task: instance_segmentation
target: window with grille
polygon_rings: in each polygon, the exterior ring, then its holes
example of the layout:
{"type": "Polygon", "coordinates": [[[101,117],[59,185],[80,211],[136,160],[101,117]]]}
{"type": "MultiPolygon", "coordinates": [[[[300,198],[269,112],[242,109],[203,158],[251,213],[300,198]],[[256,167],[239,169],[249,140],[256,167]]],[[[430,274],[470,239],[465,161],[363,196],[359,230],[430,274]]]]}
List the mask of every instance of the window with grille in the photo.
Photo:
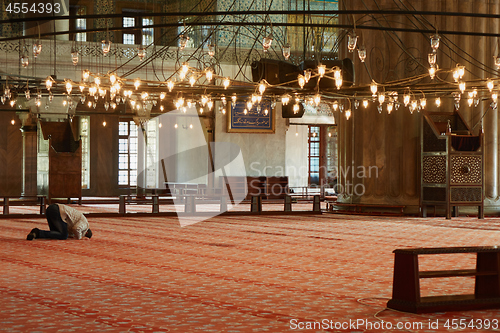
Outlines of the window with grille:
{"type": "Polygon", "coordinates": [[[119,186],[127,187],[128,186],[132,187],[137,185],[137,176],[138,154],[138,129],[136,125],[133,121],[123,121],[119,123],[119,140],[118,181],[119,186]]]}
{"type": "Polygon", "coordinates": [[[80,133],[82,149],[82,188],[86,189],[90,188],[90,154],[89,149],[90,145],[89,138],[90,138],[89,134],[90,124],[89,126],[90,117],[80,117],[80,133]]]}
{"type": "Polygon", "coordinates": [[[309,137],[308,141],[309,151],[309,184],[319,184],[320,174],[320,126],[309,126],[309,137]]]}
{"type": "Polygon", "coordinates": [[[154,28],[150,27],[154,24],[153,17],[148,17],[146,13],[144,13],[145,16],[130,15],[132,13],[141,13],[141,11],[135,10],[126,9],[122,9],[123,16],[122,21],[122,27],[127,28],[131,28],[135,27],[137,29],[128,30],[124,30],[122,37],[122,44],[139,44],[145,46],[152,44],[154,41],[154,28]],[[128,13],[130,16],[127,16],[128,13]]]}

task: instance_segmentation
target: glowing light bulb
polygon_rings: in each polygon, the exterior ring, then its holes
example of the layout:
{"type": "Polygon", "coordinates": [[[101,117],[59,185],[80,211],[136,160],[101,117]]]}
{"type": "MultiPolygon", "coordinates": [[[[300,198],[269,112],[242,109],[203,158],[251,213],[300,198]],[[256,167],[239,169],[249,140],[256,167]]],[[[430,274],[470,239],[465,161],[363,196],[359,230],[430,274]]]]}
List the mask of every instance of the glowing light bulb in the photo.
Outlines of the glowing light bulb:
{"type": "Polygon", "coordinates": [[[166,97],[166,94],[163,92],[161,92],[159,98],[160,96],[161,101],[162,100],[166,97]]]}
{"type": "Polygon", "coordinates": [[[381,93],[378,95],[378,98],[379,104],[383,104],[385,100],[385,94],[381,93]]]}
{"type": "Polygon", "coordinates": [[[230,79],[226,77],[223,81],[224,90],[225,89],[227,89],[229,87],[230,83],[230,79]]]}
{"type": "Polygon", "coordinates": [[[285,105],[287,105],[289,103],[290,99],[290,95],[283,95],[281,101],[282,99],[282,104],[285,105]]]}
{"type": "Polygon", "coordinates": [[[266,86],[264,82],[262,80],[261,83],[259,85],[258,90],[259,88],[259,93],[262,95],[265,91],[266,90],[266,86]]]}
{"type": "Polygon", "coordinates": [[[432,68],[429,68],[429,73],[430,79],[434,79],[435,78],[436,70],[434,67],[430,67],[432,68]]]}
{"type": "Polygon", "coordinates": [[[305,84],[306,83],[305,78],[303,75],[299,74],[298,77],[298,83],[301,89],[302,88],[303,88],[305,84]]]}
{"type": "Polygon", "coordinates": [[[323,77],[325,75],[326,71],[326,66],[322,64],[321,64],[319,65],[318,66],[318,73],[320,77],[323,77]]]}
{"type": "Polygon", "coordinates": [[[465,93],[464,92],[466,89],[466,83],[463,81],[462,80],[459,84],[459,91],[460,89],[461,93],[465,93]]]}
{"type": "Polygon", "coordinates": [[[167,83],[167,87],[170,93],[171,92],[172,92],[173,89],[175,84],[174,83],[173,81],[169,80],[167,83]]]}
{"type": "Polygon", "coordinates": [[[51,89],[53,85],[52,78],[50,76],[46,79],[45,86],[46,84],[46,89],[50,91],[50,89],[51,89]]]}
{"type": "Polygon", "coordinates": [[[375,96],[377,92],[378,88],[376,83],[374,82],[373,81],[370,85],[370,91],[372,92],[372,96],[375,96]]]}
{"type": "Polygon", "coordinates": [[[410,94],[404,94],[403,99],[404,105],[407,106],[409,105],[410,101],[410,94]]]}
{"type": "Polygon", "coordinates": [[[206,78],[209,82],[212,81],[213,77],[213,72],[212,70],[208,68],[206,71],[205,76],[206,74],[206,78]]]}
{"type": "Polygon", "coordinates": [[[437,107],[440,107],[441,105],[441,100],[438,96],[438,98],[436,98],[435,103],[437,107]]]}
{"type": "Polygon", "coordinates": [[[366,109],[368,106],[368,100],[364,99],[362,103],[364,108],[366,109]]]}
{"type": "Polygon", "coordinates": [[[195,75],[192,75],[189,80],[189,82],[192,88],[194,86],[197,80],[196,79],[194,76],[195,75]]]}
{"type": "Polygon", "coordinates": [[[427,104],[426,98],[421,98],[420,101],[420,106],[423,108],[427,107],[426,106],[426,102],[427,104]]]}
{"type": "Polygon", "coordinates": [[[138,89],[141,84],[141,82],[139,78],[136,78],[134,82],[134,86],[136,90],[138,89]]]}
{"type": "Polygon", "coordinates": [[[490,93],[491,91],[492,93],[492,91],[494,88],[494,82],[492,80],[488,80],[487,83],[487,87],[490,93]]]}
{"type": "Polygon", "coordinates": [[[65,85],[66,86],[66,90],[68,94],[71,94],[72,89],[72,85],[70,81],[67,81],[65,85]]]}
{"type": "Polygon", "coordinates": [[[345,116],[348,121],[349,120],[351,116],[351,111],[349,108],[347,111],[346,109],[345,116]]]}
{"type": "Polygon", "coordinates": [[[320,106],[319,105],[321,101],[321,96],[318,94],[317,93],[314,97],[314,102],[316,106],[320,106]]]}

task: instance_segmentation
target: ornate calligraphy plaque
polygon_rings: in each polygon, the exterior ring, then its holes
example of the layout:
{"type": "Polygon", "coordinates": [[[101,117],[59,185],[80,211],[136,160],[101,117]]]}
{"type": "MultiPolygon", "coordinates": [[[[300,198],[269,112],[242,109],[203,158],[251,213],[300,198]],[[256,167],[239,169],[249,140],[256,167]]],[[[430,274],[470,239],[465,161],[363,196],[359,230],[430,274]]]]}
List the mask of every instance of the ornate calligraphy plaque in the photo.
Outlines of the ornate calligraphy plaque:
{"type": "Polygon", "coordinates": [[[228,103],[229,113],[228,111],[227,126],[227,132],[232,133],[275,133],[275,128],[274,111],[270,101],[264,99],[261,103],[255,104],[249,110],[247,107],[246,102],[240,101],[233,106],[228,103]]]}

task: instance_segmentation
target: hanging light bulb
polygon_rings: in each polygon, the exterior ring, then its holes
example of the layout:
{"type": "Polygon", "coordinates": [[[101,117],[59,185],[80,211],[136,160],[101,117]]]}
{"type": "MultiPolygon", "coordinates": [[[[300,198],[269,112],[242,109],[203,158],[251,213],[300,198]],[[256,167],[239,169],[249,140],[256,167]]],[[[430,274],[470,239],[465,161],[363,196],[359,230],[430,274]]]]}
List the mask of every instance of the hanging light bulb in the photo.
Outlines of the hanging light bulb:
{"type": "Polygon", "coordinates": [[[250,101],[249,101],[246,103],[247,109],[251,109],[253,107],[253,103],[250,101]]]}
{"type": "Polygon", "coordinates": [[[319,65],[318,66],[318,73],[320,78],[321,78],[325,75],[326,71],[326,66],[322,64],[321,64],[319,65]]]}
{"type": "Polygon", "coordinates": [[[391,114],[391,111],[392,113],[394,107],[394,103],[390,102],[392,103],[388,103],[387,106],[387,113],[390,114],[391,114]]]}
{"type": "Polygon", "coordinates": [[[318,94],[316,94],[313,99],[314,101],[314,103],[316,106],[320,106],[319,105],[321,101],[321,96],[318,94]]]}
{"type": "Polygon", "coordinates": [[[283,105],[287,105],[289,103],[290,99],[290,95],[286,94],[287,95],[283,95],[281,99],[281,101],[283,105]]]}
{"type": "Polygon", "coordinates": [[[409,105],[411,96],[409,95],[411,94],[405,93],[403,96],[403,102],[406,108],[409,105]]]}
{"type": "Polygon", "coordinates": [[[30,100],[31,96],[30,91],[28,88],[25,92],[25,96],[26,100],[30,100]]]}
{"type": "Polygon", "coordinates": [[[366,56],[367,56],[366,47],[363,45],[361,45],[358,49],[358,56],[361,62],[365,62],[366,56]]]}
{"type": "Polygon", "coordinates": [[[368,100],[364,99],[362,102],[364,108],[366,109],[368,106],[368,100]]]}
{"type": "Polygon", "coordinates": [[[186,36],[182,34],[179,37],[179,49],[182,51],[186,47],[189,40],[189,36],[186,36]]]}
{"type": "Polygon", "coordinates": [[[223,83],[224,89],[227,89],[230,85],[230,80],[227,76],[225,79],[224,77],[223,83]]]}
{"type": "Polygon", "coordinates": [[[258,88],[259,92],[262,95],[265,91],[266,89],[266,85],[264,80],[262,80],[259,84],[258,88]]]}
{"type": "Polygon", "coordinates": [[[380,93],[378,96],[378,101],[381,106],[384,103],[385,99],[385,95],[384,93],[380,93]]]}
{"type": "Polygon", "coordinates": [[[308,69],[304,70],[304,78],[306,83],[308,83],[311,77],[312,73],[311,69],[308,69]]]}
{"type": "Polygon", "coordinates": [[[285,60],[288,60],[291,54],[291,47],[289,43],[286,43],[283,47],[283,55],[285,60]]]}
{"type": "Polygon", "coordinates": [[[102,40],[102,50],[104,54],[105,55],[109,53],[111,46],[111,41],[109,40],[102,40]]]}
{"type": "Polygon", "coordinates": [[[421,108],[425,108],[426,106],[426,102],[427,104],[426,98],[421,98],[420,100],[420,104],[421,108]]]}
{"type": "Polygon", "coordinates": [[[212,81],[213,77],[213,72],[211,68],[207,68],[206,71],[205,76],[206,74],[206,78],[209,82],[212,81]]]}
{"type": "Polygon", "coordinates": [[[42,48],[42,44],[38,41],[33,44],[33,54],[36,59],[37,57],[41,52],[42,48]]]}
{"type": "Polygon", "coordinates": [[[208,46],[208,52],[207,52],[210,57],[213,57],[215,54],[215,47],[214,45],[210,43],[208,46]]]}
{"type": "Polygon", "coordinates": [[[431,80],[435,78],[436,71],[435,67],[430,67],[429,70],[429,75],[431,80]]]}
{"type": "Polygon", "coordinates": [[[441,105],[441,100],[438,96],[438,98],[436,98],[435,103],[437,107],[440,107],[441,105]]]}
{"type": "Polygon", "coordinates": [[[201,103],[203,107],[207,104],[208,100],[208,97],[206,95],[202,95],[201,98],[201,103]]]}
{"type": "Polygon", "coordinates": [[[86,69],[82,71],[82,80],[85,82],[87,82],[90,76],[90,71],[86,69]]]}
{"type": "Polygon", "coordinates": [[[464,93],[464,92],[466,89],[466,83],[464,81],[460,81],[462,82],[459,82],[459,90],[462,92],[460,93],[464,93]]]}
{"type": "Polygon", "coordinates": [[[295,103],[293,107],[293,113],[296,114],[300,111],[300,107],[299,104],[295,103]]]}
{"type": "Polygon", "coordinates": [[[163,100],[166,96],[167,95],[163,92],[161,92],[159,98],[160,96],[160,100],[163,100]]]}
{"type": "Polygon", "coordinates": [[[347,120],[349,120],[351,116],[351,109],[347,109],[345,113],[345,116],[347,120]]]}
{"type": "Polygon", "coordinates": [[[440,36],[437,34],[435,34],[430,37],[430,44],[433,51],[435,53],[439,47],[440,41],[440,36]]]}
{"type": "Polygon", "coordinates": [[[72,89],[72,85],[70,81],[67,81],[65,85],[66,86],[66,90],[68,94],[71,94],[72,89]]]}
{"type": "Polygon", "coordinates": [[[495,56],[493,57],[494,59],[494,63],[498,70],[499,68],[500,70],[500,56],[495,56]]]}
{"type": "Polygon", "coordinates": [[[79,59],[79,55],[78,51],[74,50],[71,53],[71,57],[73,65],[77,66],[79,59]]]}
{"type": "Polygon", "coordinates": [[[213,102],[212,100],[208,100],[207,103],[207,107],[210,111],[213,107],[213,102]]]}
{"type": "Polygon", "coordinates": [[[377,85],[373,80],[371,84],[370,83],[370,88],[372,95],[372,97],[376,97],[376,94],[378,89],[377,85]]]}
{"type": "Polygon", "coordinates": [[[487,87],[490,93],[493,91],[494,87],[494,83],[493,81],[489,79],[487,82],[487,87]]]}
{"type": "Polygon", "coordinates": [[[141,82],[140,78],[136,78],[134,81],[134,86],[136,90],[138,89],[141,84],[141,82]]]}
{"type": "Polygon", "coordinates": [[[332,105],[333,110],[336,111],[337,111],[338,107],[338,103],[336,100],[332,105]]]}
{"type": "Polygon", "coordinates": [[[354,31],[350,33],[349,32],[348,39],[348,48],[349,52],[353,52],[356,47],[358,37],[354,31]]]}
{"type": "Polygon", "coordinates": [[[301,74],[299,74],[298,77],[298,83],[301,89],[302,88],[303,88],[306,82],[305,77],[301,74]]]}
{"type": "Polygon", "coordinates": [[[172,92],[173,89],[175,84],[174,83],[173,81],[169,80],[167,83],[167,87],[170,93],[171,92],[172,92]]]}
{"type": "Polygon", "coordinates": [[[190,80],[189,78],[189,82],[192,88],[194,86],[197,80],[196,79],[194,75],[191,75],[190,80]]]}
{"type": "Polygon", "coordinates": [[[237,98],[236,94],[233,94],[231,97],[232,103],[234,106],[237,100],[237,98]]]}
{"type": "Polygon", "coordinates": [[[268,51],[272,44],[273,40],[273,38],[272,33],[265,37],[263,39],[263,43],[262,41],[263,47],[263,51],[266,52],[268,51]]]}
{"type": "Polygon", "coordinates": [[[25,53],[24,52],[20,59],[22,67],[24,68],[28,67],[29,63],[29,58],[27,54],[25,53]]]}
{"type": "Polygon", "coordinates": [[[137,51],[137,55],[140,61],[142,61],[146,55],[146,50],[141,46],[140,46],[137,51]]]}
{"type": "Polygon", "coordinates": [[[53,84],[53,80],[51,76],[50,76],[48,77],[47,78],[45,84],[46,85],[46,89],[50,91],[51,87],[52,89],[53,84]]]}
{"type": "Polygon", "coordinates": [[[496,93],[492,93],[491,97],[494,102],[496,103],[498,98],[498,94],[496,93]]]}
{"type": "Polygon", "coordinates": [[[434,51],[433,53],[429,53],[428,56],[428,61],[430,66],[433,67],[435,66],[436,62],[437,55],[434,51]]]}
{"type": "Polygon", "coordinates": [[[115,74],[114,73],[110,75],[109,78],[110,82],[112,85],[115,84],[116,80],[117,82],[117,78],[115,74]]]}

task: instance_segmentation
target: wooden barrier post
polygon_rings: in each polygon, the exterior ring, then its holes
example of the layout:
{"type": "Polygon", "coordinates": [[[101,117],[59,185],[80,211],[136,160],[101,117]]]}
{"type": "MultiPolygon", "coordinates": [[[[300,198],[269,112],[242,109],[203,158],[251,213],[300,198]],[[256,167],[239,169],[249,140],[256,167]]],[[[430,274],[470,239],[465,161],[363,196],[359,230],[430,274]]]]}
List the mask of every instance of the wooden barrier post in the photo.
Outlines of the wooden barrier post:
{"type": "Polygon", "coordinates": [[[318,195],[314,195],[313,200],[313,212],[319,212],[321,211],[320,202],[320,196],[318,195]]]}
{"type": "Polygon", "coordinates": [[[252,196],[251,199],[251,212],[254,213],[258,213],[262,212],[262,197],[259,195],[255,196],[252,196]]]}
{"type": "Polygon", "coordinates": [[[159,213],[159,199],[158,195],[153,195],[152,198],[152,213],[159,213]]]}
{"type": "Polygon", "coordinates": [[[291,196],[287,195],[285,195],[284,200],[284,210],[285,212],[289,212],[292,211],[291,196]]]}
{"type": "Polygon", "coordinates": [[[125,197],[127,196],[123,195],[120,195],[119,200],[119,213],[121,214],[125,214],[126,212],[125,201],[125,197]]]}
{"type": "Polygon", "coordinates": [[[4,215],[9,214],[9,198],[7,197],[2,198],[4,199],[3,206],[3,213],[4,215]]]}

